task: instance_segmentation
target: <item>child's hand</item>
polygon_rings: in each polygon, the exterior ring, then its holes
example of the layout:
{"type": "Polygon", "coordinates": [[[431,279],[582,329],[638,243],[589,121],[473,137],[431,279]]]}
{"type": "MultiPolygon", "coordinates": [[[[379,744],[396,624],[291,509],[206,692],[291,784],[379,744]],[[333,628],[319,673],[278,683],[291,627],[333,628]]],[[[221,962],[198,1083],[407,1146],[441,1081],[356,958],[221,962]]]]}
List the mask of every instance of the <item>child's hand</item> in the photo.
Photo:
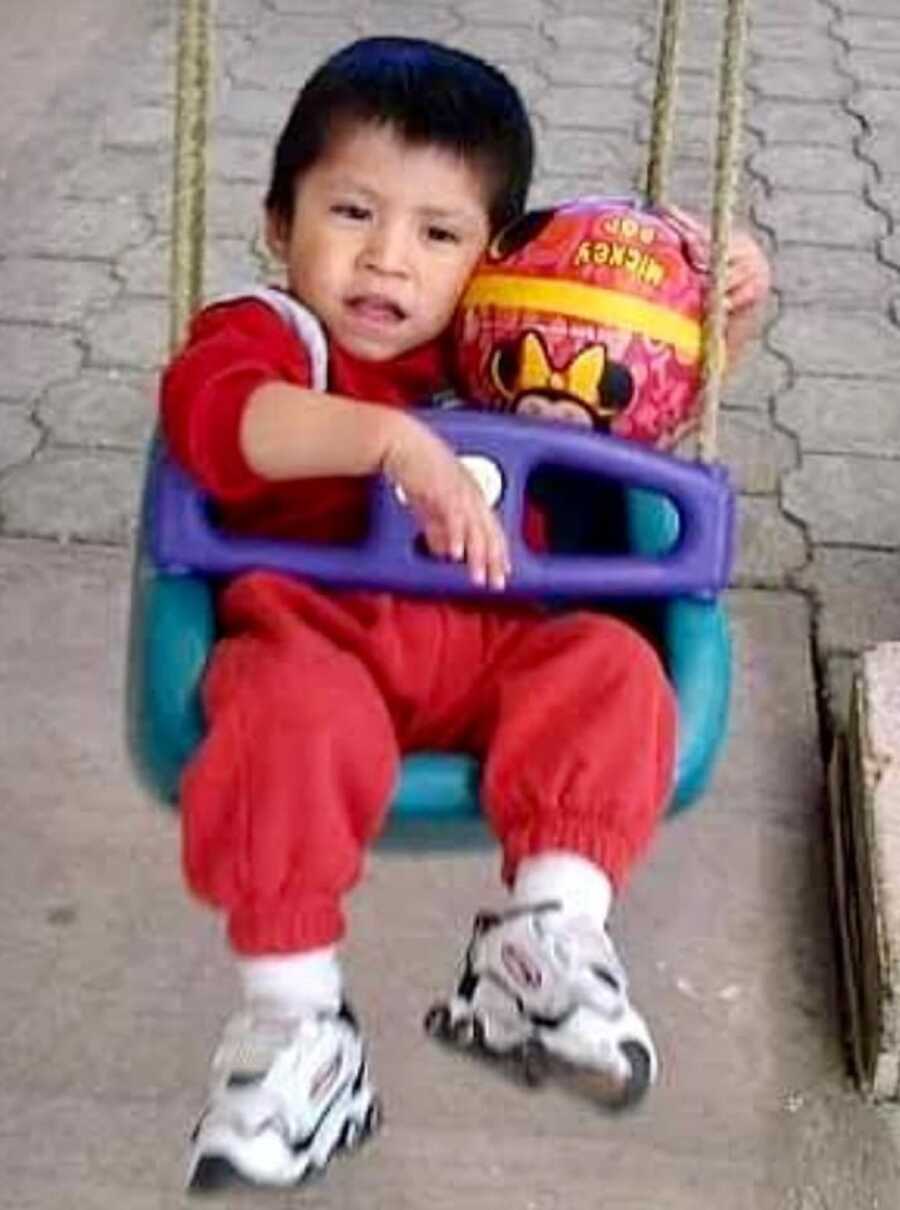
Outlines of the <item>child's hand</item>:
{"type": "MultiPolygon", "coordinates": [[[[729,316],[759,304],[767,297],[771,284],[771,272],[767,259],[758,244],[748,232],[740,229],[733,234],[728,247],[725,308],[729,316]]],[[[708,273],[711,267],[711,237],[709,229],[695,217],[674,206],[667,206],[664,211],[682,236],[688,258],[698,272],[708,273]]]]}
{"type": "Polygon", "coordinates": [[[396,413],[398,423],[389,443],[381,468],[394,485],[400,490],[422,526],[428,548],[435,556],[466,561],[474,584],[502,590],[511,571],[506,537],[497,518],[487,503],[477,482],[448,445],[419,421],[405,413],[396,413]]]}
{"type": "Polygon", "coordinates": [[[740,230],[734,234],[728,248],[728,263],[726,285],[726,313],[732,315],[761,304],[768,295],[771,285],[771,270],[767,259],[756,241],[746,231],[740,230]]]}

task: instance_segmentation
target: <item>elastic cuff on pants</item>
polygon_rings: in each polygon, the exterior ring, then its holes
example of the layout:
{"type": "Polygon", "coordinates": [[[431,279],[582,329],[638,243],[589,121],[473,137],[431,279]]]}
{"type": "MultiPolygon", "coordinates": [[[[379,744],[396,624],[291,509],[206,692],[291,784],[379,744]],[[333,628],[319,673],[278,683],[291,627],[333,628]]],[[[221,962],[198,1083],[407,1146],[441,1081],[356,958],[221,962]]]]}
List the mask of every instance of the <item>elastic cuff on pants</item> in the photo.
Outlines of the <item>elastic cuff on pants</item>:
{"type": "Polygon", "coordinates": [[[286,908],[281,905],[256,905],[231,911],[228,921],[228,940],[234,951],[248,957],[277,954],[293,954],[336,944],[344,935],[346,922],[338,904],[319,900],[286,908]]]}

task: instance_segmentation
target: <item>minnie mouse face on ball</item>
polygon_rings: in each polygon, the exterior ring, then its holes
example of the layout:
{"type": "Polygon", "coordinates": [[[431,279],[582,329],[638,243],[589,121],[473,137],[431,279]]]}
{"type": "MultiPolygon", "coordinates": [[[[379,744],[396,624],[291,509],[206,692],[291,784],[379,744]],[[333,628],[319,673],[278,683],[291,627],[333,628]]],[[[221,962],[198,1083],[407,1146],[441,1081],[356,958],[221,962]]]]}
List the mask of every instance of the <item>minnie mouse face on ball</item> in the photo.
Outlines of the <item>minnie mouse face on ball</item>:
{"type": "Polygon", "coordinates": [[[544,419],[562,420],[660,445],[673,444],[696,417],[701,315],[707,281],[686,256],[681,233],[665,215],[626,199],[587,198],[527,214],[502,231],[490,245],[470,282],[459,309],[455,331],[459,382],[462,392],[477,405],[544,419]]]}
{"type": "Polygon", "coordinates": [[[508,409],[521,415],[550,420],[562,420],[597,429],[608,429],[612,418],[627,405],[634,392],[633,376],[626,366],[612,363],[603,344],[589,345],[576,354],[568,364],[557,368],[552,363],[539,330],[527,329],[515,339],[499,345],[493,351],[490,366],[492,382],[498,394],[506,400],[508,409]]]}

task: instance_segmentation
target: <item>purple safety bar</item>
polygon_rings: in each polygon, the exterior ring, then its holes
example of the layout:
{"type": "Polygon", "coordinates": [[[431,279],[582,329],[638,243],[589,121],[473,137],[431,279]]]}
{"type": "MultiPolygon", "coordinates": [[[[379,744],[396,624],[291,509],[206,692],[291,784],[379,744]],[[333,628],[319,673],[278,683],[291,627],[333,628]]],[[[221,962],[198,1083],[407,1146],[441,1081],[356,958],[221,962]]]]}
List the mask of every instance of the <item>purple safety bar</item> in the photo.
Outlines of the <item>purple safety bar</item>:
{"type": "MultiPolygon", "coordinates": [[[[462,456],[485,457],[499,468],[503,492],[496,507],[509,538],[512,572],[505,594],[518,597],[658,597],[688,593],[716,594],[727,585],[731,562],[733,498],[724,469],[688,462],[618,438],[562,424],[516,418],[470,409],[421,411],[421,416],[462,456]],[[672,550],[655,557],[635,555],[561,555],[530,550],[521,536],[526,483],[536,467],[551,464],[662,493],[671,500],[679,513],[679,537],[672,550]]],[[[491,593],[473,584],[464,565],[431,557],[422,547],[413,515],[382,476],[374,480],[369,533],[360,544],[341,546],[230,535],[215,526],[209,500],[159,445],[152,468],[149,495],[150,546],[155,563],[164,571],[217,576],[264,568],[317,580],[338,588],[388,590],[418,595],[471,596],[491,593]]]]}

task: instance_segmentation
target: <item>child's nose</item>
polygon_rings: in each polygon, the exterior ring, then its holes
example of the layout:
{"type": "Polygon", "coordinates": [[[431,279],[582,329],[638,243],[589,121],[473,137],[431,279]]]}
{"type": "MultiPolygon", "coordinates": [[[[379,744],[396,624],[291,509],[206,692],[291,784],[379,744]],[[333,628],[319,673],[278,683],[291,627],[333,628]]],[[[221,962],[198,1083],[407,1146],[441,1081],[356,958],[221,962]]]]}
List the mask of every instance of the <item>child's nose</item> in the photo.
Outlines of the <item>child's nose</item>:
{"type": "Polygon", "coordinates": [[[407,273],[408,267],[408,240],[402,225],[394,223],[380,223],[373,226],[364,250],[364,262],[367,267],[381,273],[394,275],[407,273]]]}

